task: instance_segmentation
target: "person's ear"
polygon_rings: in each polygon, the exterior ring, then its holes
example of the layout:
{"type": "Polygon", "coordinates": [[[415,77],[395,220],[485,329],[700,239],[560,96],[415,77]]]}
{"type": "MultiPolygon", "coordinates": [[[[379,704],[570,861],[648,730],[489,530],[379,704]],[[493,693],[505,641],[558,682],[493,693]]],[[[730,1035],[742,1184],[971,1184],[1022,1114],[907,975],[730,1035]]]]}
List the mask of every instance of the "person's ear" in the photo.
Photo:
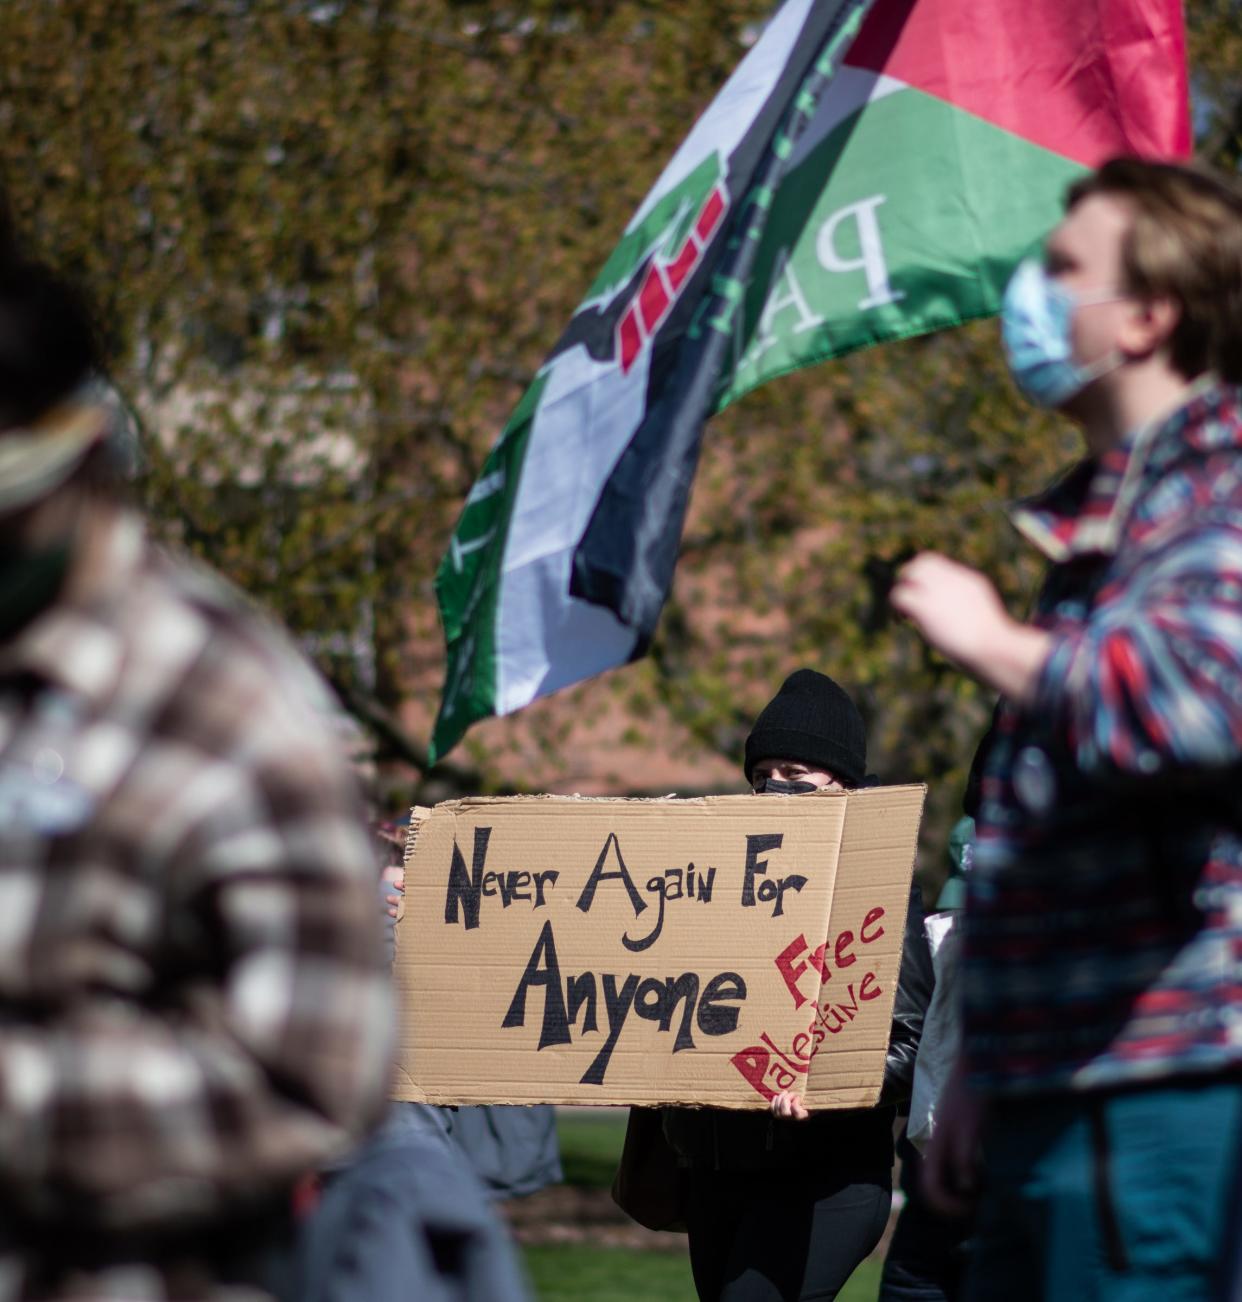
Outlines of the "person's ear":
{"type": "Polygon", "coordinates": [[[1150,298],[1136,298],[1123,324],[1118,337],[1118,347],[1126,357],[1140,359],[1154,355],[1168,344],[1181,318],[1182,310],[1177,300],[1168,296],[1157,296],[1150,298]]]}

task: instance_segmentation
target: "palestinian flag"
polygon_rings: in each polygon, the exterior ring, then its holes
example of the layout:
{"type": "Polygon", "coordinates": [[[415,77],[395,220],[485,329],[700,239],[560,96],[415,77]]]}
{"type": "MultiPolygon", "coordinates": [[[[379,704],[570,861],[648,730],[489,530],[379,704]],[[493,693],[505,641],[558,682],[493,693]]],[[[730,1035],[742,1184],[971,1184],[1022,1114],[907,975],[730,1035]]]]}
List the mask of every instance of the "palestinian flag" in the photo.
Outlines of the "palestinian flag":
{"type": "Polygon", "coordinates": [[[447,683],[430,753],[442,757],[477,718],[515,711],[533,699],[641,655],[652,635],[671,580],[705,418],[765,380],[854,349],[995,314],[1014,263],[1058,220],[1066,184],[1113,154],[1182,157],[1191,148],[1184,43],[1179,0],[1033,0],[993,8],[970,0],[788,0],[669,163],[506,426],[469,497],[436,580],[448,649],[447,683]]]}

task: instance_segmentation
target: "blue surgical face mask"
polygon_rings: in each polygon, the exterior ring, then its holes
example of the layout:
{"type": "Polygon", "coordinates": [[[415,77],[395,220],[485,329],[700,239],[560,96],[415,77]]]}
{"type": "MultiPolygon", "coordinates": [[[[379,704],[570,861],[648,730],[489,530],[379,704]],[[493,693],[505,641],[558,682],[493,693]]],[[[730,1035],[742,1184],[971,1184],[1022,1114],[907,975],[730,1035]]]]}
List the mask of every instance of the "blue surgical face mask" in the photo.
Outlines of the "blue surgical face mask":
{"type": "Polygon", "coordinates": [[[1091,365],[1079,365],[1073,358],[1071,327],[1075,311],[1084,305],[1114,301],[1126,296],[1112,289],[1075,294],[1055,282],[1039,259],[1032,257],[1021,262],[1006,287],[1001,312],[1002,337],[1009,369],[1017,386],[1029,400],[1043,407],[1057,408],[1081,391],[1087,384],[1120,366],[1124,358],[1115,350],[1091,365]]]}

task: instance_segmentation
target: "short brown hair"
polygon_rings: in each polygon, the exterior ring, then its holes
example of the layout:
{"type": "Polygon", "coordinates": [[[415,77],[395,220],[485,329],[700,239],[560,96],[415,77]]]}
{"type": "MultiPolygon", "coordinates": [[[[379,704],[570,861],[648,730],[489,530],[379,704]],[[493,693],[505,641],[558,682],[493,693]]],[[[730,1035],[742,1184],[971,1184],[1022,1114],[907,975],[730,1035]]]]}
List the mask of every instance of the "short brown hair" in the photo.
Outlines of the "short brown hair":
{"type": "Polygon", "coordinates": [[[1066,195],[1067,212],[1091,194],[1121,198],[1132,211],[1132,222],[1122,244],[1122,264],[1128,290],[1142,297],[1170,297],[1178,303],[1182,313],[1170,339],[1171,363],[1188,379],[1212,370],[1230,382],[1242,382],[1242,191],[1204,167],[1119,156],[1072,185],[1066,195]]]}

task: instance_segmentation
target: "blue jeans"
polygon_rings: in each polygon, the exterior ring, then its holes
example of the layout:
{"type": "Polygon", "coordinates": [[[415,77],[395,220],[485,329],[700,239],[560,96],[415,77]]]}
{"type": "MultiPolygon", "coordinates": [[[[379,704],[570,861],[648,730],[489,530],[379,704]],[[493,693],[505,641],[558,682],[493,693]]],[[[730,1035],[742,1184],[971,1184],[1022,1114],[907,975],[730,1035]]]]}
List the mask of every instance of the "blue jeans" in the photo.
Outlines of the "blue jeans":
{"type": "Polygon", "coordinates": [[[1233,1195],[1242,1107],[1242,1082],[1217,1078],[1111,1093],[1035,1098],[997,1104],[984,1137],[985,1178],[965,1290],[968,1302],[1219,1302],[1223,1260],[1237,1231],[1233,1195]]]}

